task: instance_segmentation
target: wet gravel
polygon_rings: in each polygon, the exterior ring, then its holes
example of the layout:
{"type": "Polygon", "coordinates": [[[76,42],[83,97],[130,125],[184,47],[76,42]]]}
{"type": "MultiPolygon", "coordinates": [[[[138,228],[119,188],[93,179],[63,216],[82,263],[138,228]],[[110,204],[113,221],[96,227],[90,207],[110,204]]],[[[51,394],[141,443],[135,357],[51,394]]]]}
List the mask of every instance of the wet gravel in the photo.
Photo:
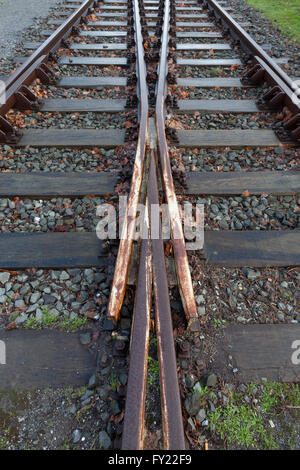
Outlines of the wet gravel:
{"type": "Polygon", "coordinates": [[[31,90],[43,99],[48,98],[75,99],[127,99],[126,88],[124,87],[101,87],[98,89],[90,89],[68,88],[63,88],[52,86],[48,87],[37,83],[34,83],[30,88],[31,90]]]}
{"type": "MultiPolygon", "coordinates": [[[[17,123],[20,128],[27,129],[39,129],[52,127],[58,129],[83,129],[87,128],[98,129],[124,129],[126,121],[128,123],[128,116],[124,113],[115,113],[110,114],[106,113],[77,113],[79,112],[69,113],[27,112],[24,118],[23,112],[17,112],[15,113],[10,113],[9,118],[12,123],[17,123]]],[[[135,120],[131,123],[134,124],[135,120]]]]}
{"type": "Polygon", "coordinates": [[[264,89],[263,87],[257,87],[223,88],[211,88],[189,87],[180,87],[179,89],[176,84],[176,89],[172,87],[171,89],[173,94],[175,92],[178,99],[236,99],[249,99],[256,100],[263,93],[264,89]]]}
{"type": "Polygon", "coordinates": [[[92,267],[87,269],[46,270],[40,269],[30,269],[13,273],[2,271],[0,275],[0,293],[1,315],[0,326],[36,328],[42,327],[46,328],[59,326],[69,329],[77,328],[86,323],[88,317],[96,321],[104,314],[109,294],[109,286],[107,282],[107,274],[100,268],[92,267]],[[96,302],[95,294],[101,292],[101,304],[96,302]]]}
{"type": "Polygon", "coordinates": [[[55,198],[48,200],[15,199],[0,199],[0,214],[1,232],[39,232],[56,231],[64,227],[65,231],[70,231],[74,229],[77,231],[94,231],[100,218],[96,216],[97,207],[105,203],[112,203],[118,196],[113,196],[110,198],[86,197],[81,199],[55,198]]]}
{"type": "Polygon", "coordinates": [[[274,230],[295,229],[300,228],[300,196],[284,196],[278,197],[270,195],[261,195],[263,196],[219,197],[214,196],[197,198],[185,198],[179,197],[182,203],[187,202],[204,205],[205,228],[217,230],[274,230]]]}
{"type": "Polygon", "coordinates": [[[103,171],[118,170],[123,166],[128,166],[134,157],[134,150],[130,144],[125,145],[111,150],[101,148],[87,149],[65,148],[61,149],[51,148],[41,148],[41,149],[29,147],[22,149],[15,149],[7,145],[0,147],[0,152],[2,156],[0,163],[0,171],[17,171],[21,172],[26,171],[65,172],[103,171]]]}
{"type": "Polygon", "coordinates": [[[55,73],[56,73],[60,76],[92,76],[97,77],[114,76],[118,76],[127,77],[128,72],[126,67],[108,66],[92,66],[82,65],[78,66],[72,65],[58,65],[52,62],[51,67],[55,73]]]}
{"type": "Polygon", "coordinates": [[[233,65],[228,67],[224,66],[207,67],[203,66],[181,66],[177,68],[178,77],[187,78],[205,78],[222,77],[227,78],[231,77],[235,77],[239,78],[245,70],[245,66],[233,65]]]}
{"type": "Polygon", "coordinates": [[[174,115],[169,121],[167,115],[167,125],[176,128],[196,130],[197,129],[270,129],[274,123],[274,113],[261,113],[249,114],[245,113],[241,114],[222,113],[210,113],[206,114],[203,112],[196,112],[192,114],[178,114],[174,119],[174,115]]]}
{"type": "Polygon", "coordinates": [[[299,165],[300,149],[284,149],[281,147],[271,148],[258,148],[250,149],[242,148],[238,150],[233,150],[229,148],[221,149],[185,149],[181,152],[173,146],[170,150],[172,169],[180,168],[189,171],[224,171],[222,172],[247,170],[248,171],[275,170],[289,170],[300,169],[299,165]]]}
{"type": "Polygon", "coordinates": [[[292,268],[288,269],[282,268],[237,268],[211,267],[199,259],[197,254],[189,253],[189,259],[192,270],[192,278],[198,310],[202,324],[206,326],[214,325],[216,319],[226,322],[249,323],[277,323],[281,322],[294,323],[300,322],[300,311],[299,307],[300,293],[300,268],[292,268]]]}

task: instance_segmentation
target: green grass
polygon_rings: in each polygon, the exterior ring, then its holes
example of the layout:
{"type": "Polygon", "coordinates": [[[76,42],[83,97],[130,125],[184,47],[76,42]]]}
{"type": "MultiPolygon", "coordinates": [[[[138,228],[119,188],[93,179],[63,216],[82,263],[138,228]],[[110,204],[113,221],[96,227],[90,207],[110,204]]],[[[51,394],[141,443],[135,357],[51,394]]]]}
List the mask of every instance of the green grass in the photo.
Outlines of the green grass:
{"type": "Polygon", "coordinates": [[[299,0],[247,0],[248,4],[263,11],[263,16],[269,19],[285,34],[295,41],[300,42],[300,4],[299,0]]]}
{"type": "Polygon", "coordinates": [[[150,356],[148,358],[148,376],[147,381],[150,386],[154,386],[155,383],[158,382],[159,378],[159,361],[154,359],[150,356]]]}
{"type": "Polygon", "coordinates": [[[25,328],[30,329],[40,329],[44,327],[55,326],[61,329],[66,330],[74,330],[78,329],[83,326],[87,323],[87,317],[80,317],[73,319],[64,318],[66,319],[61,320],[61,318],[51,314],[46,306],[42,309],[43,315],[41,321],[37,321],[35,317],[30,317],[25,323],[25,328]]]}
{"type": "MultiPolygon", "coordinates": [[[[273,450],[279,448],[278,439],[279,437],[274,429],[269,426],[269,420],[275,417],[279,417],[281,411],[287,406],[298,408],[300,404],[300,387],[297,385],[270,382],[260,385],[261,391],[257,397],[260,411],[250,403],[246,403],[244,399],[244,393],[238,392],[233,393],[230,397],[229,403],[225,406],[220,406],[216,408],[216,412],[207,414],[211,431],[219,435],[224,442],[230,445],[251,449],[262,449],[273,450]]],[[[253,392],[257,385],[253,384],[248,384],[246,393],[249,397],[253,396],[253,392]]],[[[293,428],[288,431],[290,441],[288,445],[293,447],[294,443],[293,428]]]]}

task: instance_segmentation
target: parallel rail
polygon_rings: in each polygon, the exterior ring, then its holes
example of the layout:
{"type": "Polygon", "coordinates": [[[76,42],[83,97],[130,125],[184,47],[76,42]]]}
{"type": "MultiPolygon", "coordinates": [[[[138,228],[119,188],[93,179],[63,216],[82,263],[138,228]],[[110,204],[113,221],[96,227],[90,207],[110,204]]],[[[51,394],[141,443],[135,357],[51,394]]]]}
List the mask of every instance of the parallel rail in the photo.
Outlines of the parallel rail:
{"type": "MultiPolygon", "coordinates": [[[[148,236],[141,240],[139,248],[138,272],[130,347],[130,363],[122,445],[122,449],[143,449],[144,423],[150,319],[153,307],[155,319],[158,347],[163,435],[163,445],[165,449],[185,449],[185,443],[173,332],[167,273],[161,226],[158,239],[151,237],[151,207],[167,201],[171,226],[172,242],[178,284],[188,329],[193,332],[199,331],[200,327],[185,243],[180,213],[175,191],[169,155],[165,124],[168,80],[168,60],[172,20],[171,9],[174,0],[161,0],[157,5],[161,21],[159,58],[154,109],[150,109],[144,44],[145,14],[142,0],[131,0],[128,6],[132,7],[134,32],[139,124],[134,166],[125,219],[119,246],[107,312],[107,319],[117,325],[126,290],[135,237],[135,225],[139,203],[143,200],[147,208],[145,216],[145,232],[148,236]]],[[[271,88],[262,99],[265,105],[287,108],[291,115],[283,127],[297,145],[300,137],[300,106],[292,99],[295,91],[293,82],[276,63],[250,36],[216,0],[205,0],[198,3],[207,7],[215,17],[234,38],[238,40],[251,59],[251,66],[244,76],[244,83],[255,85],[266,82],[271,88]]],[[[47,81],[56,83],[56,78],[46,66],[50,54],[57,50],[74,28],[98,2],[93,0],[85,0],[38,48],[6,81],[6,101],[0,108],[0,143],[17,142],[21,137],[21,132],[9,125],[4,118],[8,111],[20,102],[40,105],[39,100],[25,88],[41,75],[47,81]]],[[[83,237],[83,247],[88,238],[83,237]]]]}

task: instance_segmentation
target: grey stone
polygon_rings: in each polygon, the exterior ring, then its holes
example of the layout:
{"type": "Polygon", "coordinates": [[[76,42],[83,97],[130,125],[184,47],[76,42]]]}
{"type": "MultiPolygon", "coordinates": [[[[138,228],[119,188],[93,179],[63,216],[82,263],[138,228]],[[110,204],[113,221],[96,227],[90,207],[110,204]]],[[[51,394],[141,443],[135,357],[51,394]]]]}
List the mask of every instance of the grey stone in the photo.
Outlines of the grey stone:
{"type": "Polygon", "coordinates": [[[79,335],[80,343],[83,345],[87,345],[91,343],[92,337],[92,333],[90,332],[84,332],[79,335]]]}
{"type": "Polygon", "coordinates": [[[211,375],[210,373],[207,379],[207,386],[210,387],[214,387],[217,383],[217,377],[213,372],[211,375]]]}
{"type": "Polygon", "coordinates": [[[27,321],[28,317],[23,311],[15,320],[15,323],[18,324],[22,324],[27,321]]]}
{"type": "Polygon", "coordinates": [[[247,321],[245,317],[242,316],[238,316],[237,318],[237,322],[242,323],[246,323],[246,321],[247,321]]]}
{"type": "Polygon", "coordinates": [[[109,436],[106,432],[107,431],[101,431],[99,434],[99,445],[100,449],[107,450],[111,447],[111,440],[109,436]]]}
{"type": "Polygon", "coordinates": [[[36,310],[39,306],[39,304],[37,303],[33,305],[32,305],[27,309],[27,313],[31,313],[36,311],[36,310]]]}
{"type": "Polygon", "coordinates": [[[204,316],[206,314],[206,310],[205,306],[199,306],[198,305],[197,310],[199,316],[204,316]]]}
{"type": "Polygon", "coordinates": [[[214,413],[216,412],[216,409],[213,402],[209,400],[208,402],[209,404],[210,411],[214,413]]]}
{"type": "Polygon", "coordinates": [[[117,400],[112,400],[110,404],[112,413],[114,414],[112,415],[118,415],[121,411],[117,400]]]}
{"type": "Polygon", "coordinates": [[[84,402],[88,399],[93,395],[93,391],[91,390],[86,390],[82,397],[81,396],[81,401],[84,402]]]}
{"type": "Polygon", "coordinates": [[[69,413],[74,415],[76,413],[77,409],[76,405],[74,404],[72,404],[69,408],[68,406],[68,411],[69,413]]]}
{"type": "Polygon", "coordinates": [[[35,316],[36,320],[40,323],[42,322],[43,317],[43,313],[41,309],[37,308],[35,316]]]}
{"type": "Polygon", "coordinates": [[[250,269],[248,272],[247,277],[249,280],[254,280],[258,278],[258,277],[262,275],[261,274],[259,271],[257,272],[253,270],[250,269]]]}
{"type": "Polygon", "coordinates": [[[121,373],[119,377],[119,379],[122,385],[125,386],[127,384],[128,376],[126,373],[121,373]]]}
{"type": "Polygon", "coordinates": [[[190,416],[188,419],[188,429],[191,433],[192,432],[196,431],[196,428],[192,418],[190,416]]]}
{"type": "Polygon", "coordinates": [[[79,442],[81,438],[81,434],[80,430],[77,429],[73,431],[72,436],[73,443],[75,444],[79,442]]]}
{"type": "Polygon", "coordinates": [[[98,379],[94,373],[90,378],[88,384],[88,389],[91,390],[97,387],[98,383],[98,379]]]}
{"type": "Polygon", "coordinates": [[[58,300],[52,295],[44,294],[46,295],[43,295],[44,304],[46,305],[50,305],[55,303],[58,300]]]}
{"type": "Polygon", "coordinates": [[[41,293],[39,292],[35,292],[31,295],[30,299],[30,303],[32,304],[36,304],[40,298],[41,297],[41,293]]]}
{"type": "Polygon", "coordinates": [[[17,308],[21,308],[25,307],[25,304],[23,299],[18,299],[20,300],[16,300],[15,303],[15,307],[17,308]]]}
{"type": "Polygon", "coordinates": [[[5,283],[9,281],[10,277],[10,273],[6,272],[0,272],[0,283],[4,285],[5,283]]]}
{"type": "Polygon", "coordinates": [[[54,317],[58,317],[59,315],[58,309],[57,311],[54,307],[54,309],[51,309],[49,312],[50,316],[54,317]]]}
{"type": "Polygon", "coordinates": [[[63,271],[60,275],[59,279],[60,279],[61,282],[65,281],[70,279],[70,275],[65,271],[63,271]]]}
{"type": "Polygon", "coordinates": [[[195,416],[198,412],[201,406],[201,394],[199,393],[189,393],[186,398],[184,402],[184,405],[187,412],[190,416],[195,416]]]}
{"type": "Polygon", "coordinates": [[[107,422],[109,420],[110,416],[108,412],[105,411],[101,413],[100,418],[103,422],[107,422]]]}
{"type": "Polygon", "coordinates": [[[193,392],[197,393],[201,393],[202,389],[200,382],[198,380],[198,383],[197,381],[193,387],[193,392]]]}
{"type": "Polygon", "coordinates": [[[103,387],[99,387],[97,390],[98,393],[101,399],[105,400],[108,396],[108,391],[106,387],[104,385],[103,387]]]}
{"type": "Polygon", "coordinates": [[[91,301],[86,302],[81,308],[82,313],[83,312],[87,312],[88,310],[92,310],[96,308],[96,306],[95,302],[91,301]]]}
{"type": "Polygon", "coordinates": [[[185,377],[185,381],[187,388],[192,389],[196,381],[196,377],[195,376],[191,374],[187,374],[185,377]]]}
{"type": "Polygon", "coordinates": [[[197,295],[195,299],[196,299],[197,306],[198,305],[200,305],[205,303],[205,299],[203,295],[197,295]]]}
{"type": "Polygon", "coordinates": [[[202,422],[206,417],[206,412],[204,408],[201,408],[198,412],[195,417],[197,422],[202,422]]]}

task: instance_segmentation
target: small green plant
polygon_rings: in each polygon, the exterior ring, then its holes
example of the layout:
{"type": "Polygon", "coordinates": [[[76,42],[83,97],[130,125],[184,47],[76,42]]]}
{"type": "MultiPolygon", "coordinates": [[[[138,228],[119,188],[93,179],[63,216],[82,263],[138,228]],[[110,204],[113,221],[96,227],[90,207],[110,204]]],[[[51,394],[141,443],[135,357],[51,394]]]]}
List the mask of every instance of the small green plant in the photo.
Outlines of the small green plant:
{"type": "Polygon", "coordinates": [[[222,320],[218,318],[214,318],[213,320],[214,324],[215,329],[216,328],[220,328],[225,326],[227,322],[225,321],[227,320],[222,320]]]}
{"type": "Polygon", "coordinates": [[[46,308],[41,311],[43,311],[42,324],[44,326],[49,326],[54,324],[57,320],[57,316],[53,315],[50,314],[47,308],[46,308]]]}
{"type": "Polygon", "coordinates": [[[280,383],[276,382],[267,382],[261,386],[262,390],[261,401],[261,408],[263,412],[268,413],[273,410],[284,405],[286,403],[293,406],[300,406],[300,390],[299,385],[295,385],[291,387],[289,384],[280,383]]]}
{"type": "Polygon", "coordinates": [[[219,67],[215,68],[211,68],[209,73],[210,77],[214,77],[221,76],[222,74],[222,69],[219,67]]]}
{"type": "Polygon", "coordinates": [[[25,328],[30,329],[37,329],[41,328],[41,324],[37,321],[35,317],[31,317],[27,319],[25,323],[25,328]]]}
{"type": "MultiPolygon", "coordinates": [[[[276,432],[270,427],[269,421],[274,415],[278,416],[280,411],[284,408],[289,407],[298,409],[300,405],[300,390],[299,385],[270,382],[267,382],[259,385],[255,384],[249,384],[245,393],[250,397],[255,395],[259,408],[255,407],[251,402],[245,404],[244,393],[239,392],[235,392],[231,394],[228,405],[216,407],[216,413],[209,413],[208,417],[210,429],[218,434],[227,444],[238,445],[248,448],[259,448],[271,450],[279,448],[276,440],[277,436],[276,432]]],[[[290,438],[288,445],[292,447],[295,441],[292,427],[289,431],[290,438]]]]}
{"type": "Polygon", "coordinates": [[[218,407],[215,413],[209,414],[209,421],[211,429],[215,429],[222,439],[227,441],[230,445],[235,443],[248,448],[255,447],[258,438],[263,439],[266,433],[263,421],[259,415],[247,405],[242,405],[238,406],[233,400],[226,408],[222,409],[218,407]]]}
{"type": "Polygon", "coordinates": [[[88,320],[87,317],[82,317],[84,318],[66,319],[58,324],[58,327],[62,329],[69,330],[74,330],[78,329],[86,324],[88,320]]]}
{"type": "Polygon", "coordinates": [[[45,327],[53,325],[58,320],[58,316],[52,315],[51,314],[46,306],[42,310],[43,315],[40,321],[39,321],[34,317],[32,316],[26,320],[25,325],[26,329],[40,329],[41,327],[45,327]]]}
{"type": "Polygon", "coordinates": [[[147,383],[151,386],[152,386],[158,381],[159,373],[159,361],[154,359],[150,356],[148,358],[148,372],[147,383]]]}
{"type": "Polygon", "coordinates": [[[110,387],[109,385],[110,390],[114,391],[114,393],[117,389],[117,378],[113,372],[112,371],[110,378],[110,387]]]}
{"type": "Polygon", "coordinates": [[[81,398],[85,393],[87,389],[87,388],[88,387],[84,386],[80,388],[76,391],[75,389],[74,392],[73,396],[75,397],[78,396],[76,397],[81,398]]]}

